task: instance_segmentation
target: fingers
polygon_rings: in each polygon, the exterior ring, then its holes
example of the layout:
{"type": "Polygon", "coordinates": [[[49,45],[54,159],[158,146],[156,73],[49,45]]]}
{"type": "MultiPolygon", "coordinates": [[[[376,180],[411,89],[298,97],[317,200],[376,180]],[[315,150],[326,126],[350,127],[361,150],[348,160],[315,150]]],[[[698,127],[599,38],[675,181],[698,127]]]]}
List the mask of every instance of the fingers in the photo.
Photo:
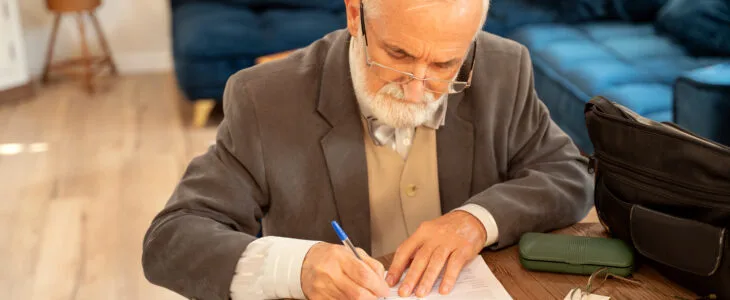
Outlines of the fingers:
{"type": "MultiPolygon", "coordinates": [[[[326,288],[323,288],[319,291],[320,293],[317,298],[308,298],[312,300],[321,299],[345,299],[349,297],[338,287],[335,281],[330,280],[325,284],[326,288]]],[[[344,278],[348,280],[344,274],[341,274],[340,278],[344,278]]]]}
{"type": "Polygon", "coordinates": [[[389,289],[383,278],[384,269],[382,265],[365,253],[362,249],[358,250],[358,254],[364,261],[358,260],[349,248],[339,245],[320,243],[313,246],[309,251],[303,262],[301,279],[303,291],[307,299],[375,299],[379,296],[386,297],[389,293],[389,289]]]}
{"type": "Polygon", "coordinates": [[[336,299],[346,299],[369,300],[377,300],[378,297],[368,290],[357,284],[351,280],[346,277],[338,282],[337,287],[340,293],[336,299]]]}
{"type": "Polygon", "coordinates": [[[435,250],[431,256],[426,269],[420,281],[416,290],[416,297],[425,297],[433,288],[434,283],[438,277],[446,262],[451,252],[448,248],[440,247],[435,250]]]}
{"type": "Polygon", "coordinates": [[[420,245],[421,240],[416,233],[399,246],[395,254],[387,275],[386,282],[392,287],[396,285],[399,281],[405,269],[408,267],[415,252],[420,245]]]}
{"type": "Polygon", "coordinates": [[[439,294],[448,294],[453,287],[464,265],[467,261],[467,256],[465,251],[458,249],[453,252],[449,258],[439,290],[439,294]]]}
{"type": "Polygon", "coordinates": [[[384,278],[384,274],[385,272],[383,264],[369,256],[365,251],[360,248],[356,249],[360,256],[369,267],[377,274],[379,278],[384,278]]]}
{"type": "MultiPolygon", "coordinates": [[[[382,296],[384,297],[388,295],[389,289],[382,276],[377,274],[371,267],[364,262],[359,260],[353,256],[344,260],[342,268],[345,274],[350,278],[352,282],[360,287],[364,288],[373,295],[382,296]]],[[[361,257],[364,259],[370,257],[366,255],[361,257]]]]}
{"type": "Polygon", "coordinates": [[[405,278],[401,284],[398,292],[400,297],[407,297],[411,295],[419,282],[423,273],[428,265],[430,259],[434,249],[425,246],[419,249],[410,265],[410,267],[406,274],[405,278]]]}
{"type": "MultiPolygon", "coordinates": [[[[347,296],[343,294],[337,286],[335,282],[336,278],[325,277],[327,278],[322,278],[313,284],[312,289],[309,293],[306,293],[305,298],[313,300],[328,299],[347,299],[347,296]]],[[[343,273],[336,277],[342,277],[347,278],[343,273]]]]}

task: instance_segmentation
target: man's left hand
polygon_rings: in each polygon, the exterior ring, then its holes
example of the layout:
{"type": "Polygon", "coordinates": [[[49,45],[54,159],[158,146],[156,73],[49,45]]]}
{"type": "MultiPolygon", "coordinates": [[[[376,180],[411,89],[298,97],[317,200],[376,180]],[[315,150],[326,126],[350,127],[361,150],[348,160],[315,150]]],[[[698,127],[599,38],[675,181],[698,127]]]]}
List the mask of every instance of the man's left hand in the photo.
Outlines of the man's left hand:
{"type": "Polygon", "coordinates": [[[446,269],[439,290],[440,294],[450,293],[463,266],[477,255],[484,246],[487,237],[485,228],[479,220],[468,212],[457,210],[444,215],[436,219],[422,223],[414,234],[401,244],[397,249],[386,280],[391,287],[396,284],[410,263],[410,267],[399,289],[399,296],[408,298],[414,291],[417,297],[425,297],[432,289],[435,281],[445,265],[446,269]]]}

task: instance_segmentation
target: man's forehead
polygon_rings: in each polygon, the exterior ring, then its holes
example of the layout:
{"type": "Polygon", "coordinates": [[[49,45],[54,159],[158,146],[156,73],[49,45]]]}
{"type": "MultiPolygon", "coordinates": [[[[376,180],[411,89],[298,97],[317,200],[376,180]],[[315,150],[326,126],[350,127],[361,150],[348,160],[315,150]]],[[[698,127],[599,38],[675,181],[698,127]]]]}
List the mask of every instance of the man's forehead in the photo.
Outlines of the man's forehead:
{"type": "Polygon", "coordinates": [[[442,6],[438,8],[440,9],[447,7],[460,11],[464,11],[472,9],[477,9],[483,1],[481,0],[394,0],[388,1],[386,0],[387,3],[394,4],[394,6],[403,8],[406,11],[414,11],[423,10],[438,6],[442,6]]]}
{"type": "Polygon", "coordinates": [[[427,44],[440,54],[446,56],[450,55],[463,54],[464,50],[470,45],[471,40],[481,21],[482,0],[380,0],[379,15],[371,22],[380,36],[388,43],[411,45],[427,44]]]}
{"type": "MultiPolygon", "coordinates": [[[[462,17],[472,16],[472,12],[479,14],[483,11],[484,0],[374,0],[380,8],[379,12],[409,13],[428,13],[432,14],[436,13],[445,14],[451,14],[455,13],[462,17]]],[[[369,0],[363,0],[367,2],[369,0]]]]}

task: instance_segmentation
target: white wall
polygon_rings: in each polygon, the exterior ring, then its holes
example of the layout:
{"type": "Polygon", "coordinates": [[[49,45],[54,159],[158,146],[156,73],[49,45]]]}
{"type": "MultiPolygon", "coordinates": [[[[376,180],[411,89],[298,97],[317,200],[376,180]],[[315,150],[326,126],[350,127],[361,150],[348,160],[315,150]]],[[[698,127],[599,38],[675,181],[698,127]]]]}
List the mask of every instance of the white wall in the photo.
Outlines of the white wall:
{"type": "Polygon", "coordinates": [[[28,69],[26,65],[25,50],[21,33],[18,12],[17,0],[0,0],[0,90],[16,87],[27,83],[29,79],[28,69]]]}
{"type": "MultiPolygon", "coordinates": [[[[96,13],[109,43],[117,66],[121,73],[162,72],[172,69],[170,26],[170,14],[168,0],[103,0],[103,4],[98,8],[96,13]]],[[[46,9],[46,1],[38,0],[21,0],[19,2],[27,53],[28,64],[31,74],[36,76],[42,72],[54,18],[53,14],[46,9]]],[[[54,61],[80,55],[80,37],[75,15],[66,13],[62,19],[54,54],[54,61]]],[[[92,24],[88,19],[86,25],[87,38],[93,54],[101,53],[92,24]]]]}

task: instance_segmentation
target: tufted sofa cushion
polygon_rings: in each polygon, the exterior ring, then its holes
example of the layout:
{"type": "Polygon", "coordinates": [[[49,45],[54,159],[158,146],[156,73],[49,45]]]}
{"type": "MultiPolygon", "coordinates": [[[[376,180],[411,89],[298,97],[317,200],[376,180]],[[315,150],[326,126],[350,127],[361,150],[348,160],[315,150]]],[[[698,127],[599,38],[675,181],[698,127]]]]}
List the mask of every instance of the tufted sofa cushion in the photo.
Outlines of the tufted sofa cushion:
{"type": "Polygon", "coordinates": [[[673,0],[663,7],[654,24],[659,31],[664,32],[678,40],[692,53],[696,55],[707,55],[730,56],[730,0],[673,0]]]}
{"type": "Polygon", "coordinates": [[[510,37],[527,46],[531,53],[535,70],[535,86],[541,98],[550,109],[554,119],[574,140],[583,151],[592,153],[592,147],[586,131],[583,110],[585,103],[593,96],[602,95],[627,107],[646,117],[659,121],[673,121],[673,84],[679,76],[691,70],[727,61],[729,58],[697,58],[688,55],[684,49],[670,38],[658,35],[651,24],[605,23],[589,23],[573,26],[557,24],[536,25],[523,27],[510,37]]]}
{"type": "Polygon", "coordinates": [[[724,63],[694,70],[678,78],[675,88],[674,103],[675,122],[679,125],[702,136],[726,145],[730,146],[730,63],[724,63]]]}
{"type": "Polygon", "coordinates": [[[170,4],[174,8],[184,4],[196,2],[206,2],[219,3],[240,6],[244,6],[250,9],[264,9],[273,7],[288,8],[326,9],[338,11],[343,10],[343,4],[342,0],[170,0],[170,4]]]}
{"type": "Polygon", "coordinates": [[[185,5],[176,10],[173,22],[176,37],[175,42],[175,48],[179,50],[178,54],[187,57],[212,57],[250,55],[264,55],[279,51],[291,50],[292,45],[304,46],[321,37],[325,34],[336,29],[342,28],[347,24],[344,12],[332,12],[321,10],[291,9],[270,9],[256,12],[245,8],[218,3],[206,3],[202,2],[185,5]]]}
{"type": "Polygon", "coordinates": [[[549,8],[543,5],[535,5],[533,0],[490,0],[490,7],[488,13],[487,21],[484,28],[485,31],[501,36],[505,36],[524,25],[557,22],[560,17],[557,10],[549,8]]]}
{"type": "MultiPolygon", "coordinates": [[[[608,10],[615,14],[620,20],[636,22],[647,22],[655,19],[656,15],[669,0],[608,0],[608,10]]],[[[587,2],[592,0],[583,0],[587,2]]]]}
{"type": "MultiPolygon", "coordinates": [[[[252,66],[256,57],[303,47],[332,31],[346,27],[344,4],[340,10],[305,8],[289,8],[278,6],[262,9],[252,9],[240,3],[247,2],[263,2],[258,0],[202,1],[177,1],[173,7],[173,42],[174,60],[177,79],[186,97],[191,100],[209,98],[220,100],[226,82],[233,73],[244,68],[252,66]]],[[[318,0],[310,3],[318,2],[323,5],[329,5],[334,2],[328,0],[318,0]]],[[[280,5],[289,0],[277,0],[280,5]]]]}

